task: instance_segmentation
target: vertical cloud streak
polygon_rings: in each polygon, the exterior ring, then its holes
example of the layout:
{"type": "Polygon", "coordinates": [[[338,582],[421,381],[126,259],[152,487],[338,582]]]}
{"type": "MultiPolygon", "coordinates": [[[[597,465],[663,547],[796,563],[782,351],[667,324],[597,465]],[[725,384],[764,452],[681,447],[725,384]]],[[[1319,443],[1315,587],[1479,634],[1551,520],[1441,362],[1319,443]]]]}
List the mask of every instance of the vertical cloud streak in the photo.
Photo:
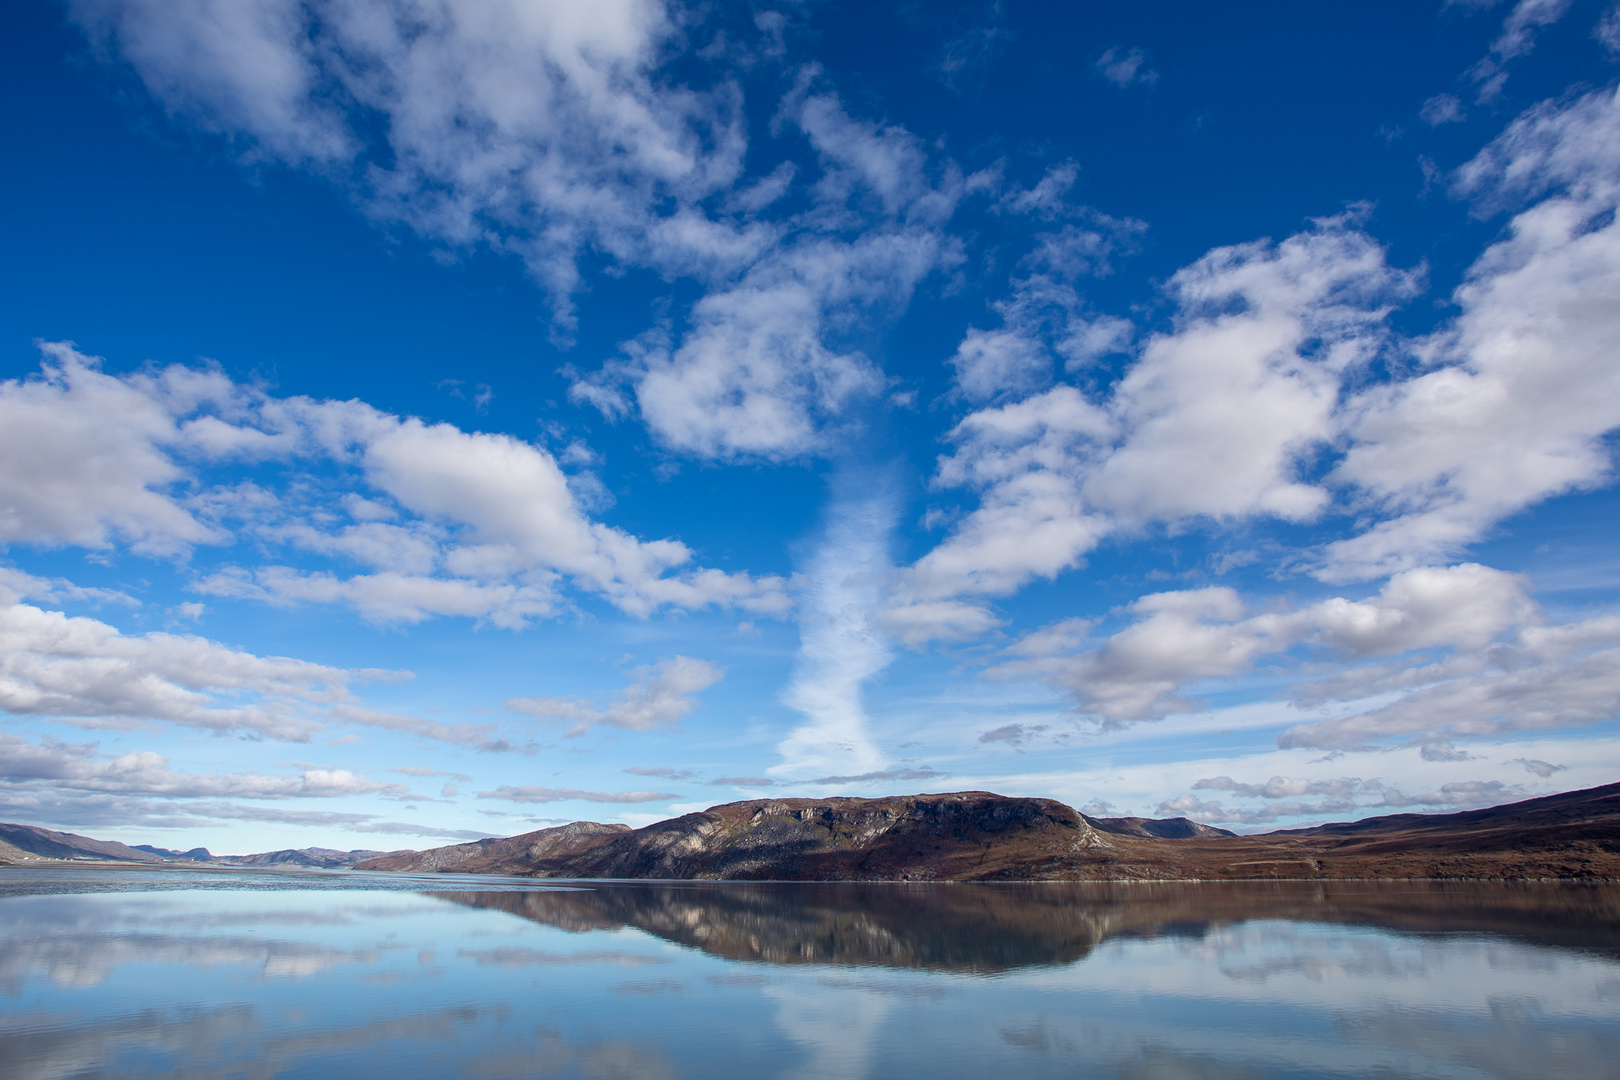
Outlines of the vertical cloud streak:
{"type": "Polygon", "coordinates": [[[784,760],[770,772],[791,777],[865,773],[882,767],[883,756],[871,739],[861,687],[892,661],[892,643],[876,622],[891,572],[888,545],[897,520],[897,501],[886,478],[867,476],[838,478],[824,536],[809,567],[801,619],[801,648],[794,675],[783,700],[804,715],[807,721],[789,734],[776,748],[784,760]]]}

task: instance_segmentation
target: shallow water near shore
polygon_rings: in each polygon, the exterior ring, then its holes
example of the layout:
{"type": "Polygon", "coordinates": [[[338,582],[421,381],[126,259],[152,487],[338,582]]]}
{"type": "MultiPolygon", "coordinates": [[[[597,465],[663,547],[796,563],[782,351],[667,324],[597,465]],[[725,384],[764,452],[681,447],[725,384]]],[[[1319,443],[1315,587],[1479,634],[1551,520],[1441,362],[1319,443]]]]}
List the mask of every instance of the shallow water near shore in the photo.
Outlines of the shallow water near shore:
{"type": "Polygon", "coordinates": [[[107,1077],[830,1078],[982,1077],[1281,1078],[1620,1078],[1620,885],[1337,882],[958,885],[647,882],[612,883],[383,875],[73,869],[0,871],[0,1080],[107,1077]]]}

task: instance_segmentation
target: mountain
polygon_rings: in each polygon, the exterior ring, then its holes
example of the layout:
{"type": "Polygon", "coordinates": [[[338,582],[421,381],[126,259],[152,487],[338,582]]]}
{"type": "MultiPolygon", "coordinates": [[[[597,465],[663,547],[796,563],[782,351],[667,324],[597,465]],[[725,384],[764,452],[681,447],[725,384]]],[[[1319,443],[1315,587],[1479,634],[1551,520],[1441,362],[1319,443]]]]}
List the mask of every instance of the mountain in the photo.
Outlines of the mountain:
{"type": "MultiPolygon", "coordinates": [[[[212,856],[204,866],[307,867],[516,875],[551,878],[845,881],[1121,881],[1250,879],[1555,879],[1620,880],[1620,783],[1479,810],[1447,814],[1404,814],[1241,837],[1184,819],[1090,818],[1057,801],[968,792],[876,798],[770,799],[725,804],[637,829],[589,822],[421,852],[372,852],[309,848],[240,856],[212,856]]],[[[22,825],[0,825],[0,862],[109,860],[152,865],[195,864],[199,853],[118,844],[22,825]]]]}
{"type": "Polygon", "coordinates": [[[519,874],[529,876],[602,878],[848,880],[947,880],[1009,876],[1023,877],[1076,864],[1076,853],[1110,851],[1114,836],[1165,838],[1234,835],[1180,818],[1159,821],[1139,818],[1091,819],[1054,800],[1008,798],[983,791],[884,798],[772,799],[727,804],[634,830],[582,822],[502,840],[491,840],[363,863],[357,869],[519,874]]]}
{"type": "Polygon", "coordinates": [[[182,861],[209,862],[214,858],[206,847],[199,847],[184,852],[157,847],[145,844],[133,845],[134,849],[157,855],[169,861],[182,861]]]}
{"type": "Polygon", "coordinates": [[[1161,819],[1150,819],[1138,817],[1088,818],[1094,828],[1114,834],[1169,839],[1216,836],[1236,836],[1234,832],[1191,821],[1184,817],[1161,819]]]}
{"type": "Polygon", "coordinates": [[[502,873],[557,878],[759,880],[1078,880],[1454,878],[1620,879],[1620,783],[1481,810],[1439,815],[1406,814],[1243,837],[1183,819],[1089,818],[1053,800],[1010,798],[984,792],[863,799],[852,798],[755,800],[718,806],[635,830],[591,832],[591,823],[425,852],[398,861],[372,860],[360,868],[502,873]],[[487,853],[504,844],[498,860],[487,853]]]}
{"type": "Polygon", "coordinates": [[[281,867],[335,869],[353,869],[358,862],[379,858],[413,854],[401,851],[386,852],[371,850],[344,851],[317,847],[300,849],[285,849],[271,852],[240,856],[215,856],[208,860],[213,865],[256,867],[281,867]]]}
{"type": "Polygon", "coordinates": [[[575,822],[565,826],[540,830],[508,838],[492,838],[420,852],[402,852],[363,861],[354,868],[362,870],[417,872],[447,872],[485,874],[525,874],[539,862],[579,854],[611,838],[630,831],[628,825],[575,822]]]}
{"type": "Polygon", "coordinates": [[[23,865],[63,861],[128,863],[156,866],[175,863],[226,866],[348,869],[363,860],[411,853],[359,850],[346,852],[322,848],[293,849],[242,856],[213,856],[204,847],[182,852],[145,844],[132,846],[25,825],[0,823],[0,865],[23,865]]]}
{"type": "Polygon", "coordinates": [[[167,861],[164,857],[116,842],[95,840],[75,834],[58,832],[32,826],[0,823],[0,840],[16,854],[0,851],[0,857],[14,863],[24,863],[37,860],[110,861],[157,864],[167,861]]]}

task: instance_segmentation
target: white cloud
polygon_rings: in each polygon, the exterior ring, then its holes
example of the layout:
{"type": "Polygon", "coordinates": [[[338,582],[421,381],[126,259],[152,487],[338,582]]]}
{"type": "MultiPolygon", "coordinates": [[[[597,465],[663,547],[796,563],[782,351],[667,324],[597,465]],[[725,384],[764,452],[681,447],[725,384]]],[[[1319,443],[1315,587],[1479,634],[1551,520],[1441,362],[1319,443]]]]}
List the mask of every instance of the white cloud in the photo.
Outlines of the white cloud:
{"type": "Polygon", "coordinates": [[[1497,780],[1471,780],[1442,783],[1439,787],[1410,796],[1382,779],[1343,778],[1319,780],[1274,776],[1263,784],[1238,782],[1225,775],[1197,780],[1192,789],[1226,791],[1243,798],[1267,800],[1259,807],[1235,808],[1187,794],[1160,802],[1157,812],[1183,814],[1202,821],[1226,824],[1270,824],[1286,818],[1359,815],[1370,809],[1420,807],[1459,810],[1500,804],[1515,795],[1524,795],[1523,789],[1497,780]],[[1316,803],[1299,802],[1301,796],[1318,798],[1316,803]]]}
{"type": "MultiPolygon", "coordinates": [[[[140,607],[142,603],[127,594],[116,590],[80,587],[63,578],[44,579],[10,567],[0,566],[0,605],[9,605],[24,599],[37,599],[55,602],[80,601],[95,603],[113,603],[121,606],[140,607]]],[[[191,615],[189,611],[182,610],[181,614],[191,615]]],[[[189,605],[180,605],[183,610],[189,605]]]]}
{"type": "Polygon", "coordinates": [[[809,567],[801,615],[799,656],[784,701],[807,719],[776,746],[783,760],[767,772],[782,778],[802,777],[805,773],[866,772],[882,768],[883,756],[872,740],[862,696],[863,685],[890,663],[893,649],[877,618],[890,568],[888,545],[895,522],[896,505],[893,495],[882,482],[862,491],[857,481],[847,477],[838,482],[846,487],[835,500],[823,538],[809,567]]]}
{"type": "MultiPolygon", "coordinates": [[[[1209,588],[1147,595],[1127,607],[1137,620],[1090,649],[1083,646],[1086,625],[1065,622],[1024,637],[987,673],[997,678],[1036,678],[1074,693],[1079,711],[1097,716],[1104,729],[1191,708],[1187,686],[1251,674],[1262,661],[1285,668],[1309,657],[1352,665],[1326,680],[1296,680],[1288,695],[1307,703],[1364,699],[1380,693],[1428,688],[1356,717],[1300,725],[1283,736],[1283,745],[1328,747],[1364,743],[1399,733],[1422,734],[1431,741],[1486,733],[1461,717],[1469,705],[1456,701],[1451,717],[1429,700],[1449,693],[1478,699],[1497,678],[1555,679],[1547,664],[1607,644],[1620,629],[1620,622],[1604,619],[1547,628],[1518,578],[1474,563],[1409,571],[1394,576],[1376,596],[1358,602],[1334,597],[1295,610],[1277,609],[1250,615],[1235,589],[1209,588]],[[1404,658],[1391,663],[1360,663],[1390,657],[1404,658]]],[[[1604,688],[1565,670],[1566,694],[1590,700],[1604,688]]],[[[1524,728],[1570,721],[1567,712],[1550,721],[1523,720],[1524,728]]]]}
{"type": "Polygon", "coordinates": [[[1331,479],[1358,490],[1367,507],[1387,516],[1363,535],[1329,545],[1322,573],[1330,580],[1369,577],[1454,554],[1504,517],[1553,495],[1597,484],[1610,476],[1611,460],[1602,437],[1620,425],[1620,383],[1613,342],[1620,339],[1620,309],[1610,299],[1620,293],[1620,230],[1613,218],[1620,190],[1620,102],[1609,91],[1531,109],[1457,174],[1457,191],[1489,211],[1554,192],[1511,219],[1507,237],[1484,252],[1454,296],[1463,313],[1421,348],[1429,369],[1408,379],[1370,387],[1351,397],[1344,422],[1351,446],[1331,479]]]}
{"type": "MultiPolygon", "coordinates": [[[[69,544],[103,550],[119,540],[147,554],[172,554],[193,544],[221,542],[226,536],[190,514],[176,497],[189,476],[164,450],[182,441],[164,384],[148,377],[119,379],[101,373],[98,363],[75,352],[69,344],[43,344],[45,358],[40,377],[0,382],[0,543],[69,544]]],[[[211,373],[197,372],[193,377],[211,380],[211,373]]]]}
{"type": "MultiPolygon", "coordinates": [[[[997,623],[983,601],[1074,567],[1105,536],[1158,524],[1237,522],[1258,516],[1303,523],[1354,510],[1357,534],[1325,544],[1311,570],[1327,581],[1364,580],[1454,558],[1503,518],[1551,496],[1603,483],[1612,473],[1605,437],[1620,426],[1620,386],[1612,343],[1620,338],[1620,310],[1608,298],[1620,293],[1620,99],[1604,92],[1532,108],[1457,173],[1455,191],[1486,213],[1521,206],[1505,237],[1480,256],[1454,297],[1462,313],[1426,340],[1396,342],[1385,325],[1391,307],[1417,293],[1421,274],[1390,269],[1379,246],[1343,215],[1276,245],[1260,243],[1218,249],[1173,276],[1167,291],[1178,307],[1174,329],[1151,336],[1108,395],[1092,401],[1067,384],[971,413],[949,436],[957,451],[941,459],[936,484],[978,491],[980,505],[904,574],[888,617],[911,643],[977,634],[997,623]],[[1373,357],[1405,351],[1414,362],[1395,363],[1393,380],[1362,380],[1373,357]],[[1341,446],[1343,455],[1324,476],[1318,463],[1341,446]]],[[[972,330],[957,357],[974,397],[993,391],[996,378],[1025,391],[1050,372],[1031,333],[972,330]]]]}
{"type": "MultiPolygon", "coordinates": [[[[1147,226],[1137,220],[1112,218],[1082,209],[1088,227],[1068,223],[1059,231],[1038,236],[1036,247],[1021,265],[1032,273],[1014,281],[1010,299],[991,306],[1002,317],[1002,328],[987,331],[971,327],[950,362],[956,369],[956,391],[967,400],[978,402],[1043,389],[1051,380],[1055,357],[1071,372],[1109,354],[1127,351],[1135,330],[1127,320],[1089,313],[1074,284],[1076,278],[1111,273],[1110,259],[1115,253],[1129,249],[1147,226]]],[[[1021,194],[1034,197],[1040,188],[1021,194]]]]}
{"type": "Polygon", "coordinates": [[[650,0],[607,0],[587,5],[535,4],[503,0],[469,6],[440,0],[255,0],[249,4],[227,0],[74,0],[69,9],[92,36],[134,67],[152,94],[170,110],[240,143],[247,156],[314,170],[352,187],[372,216],[405,223],[427,237],[458,247],[481,243],[520,254],[563,309],[578,282],[574,259],[587,244],[627,260],[678,267],[737,259],[757,251],[765,236],[705,217],[695,203],[736,180],[745,144],[734,87],[722,84],[705,93],[670,85],[655,74],[675,25],[661,4],[650,0]]]}
{"type": "Polygon", "coordinates": [[[1390,738],[1418,742],[1497,737],[1514,732],[1582,726],[1616,719],[1620,690],[1620,624],[1611,618],[1523,632],[1518,640],[1483,657],[1478,672],[1431,680],[1390,704],[1371,711],[1292,727],[1279,738],[1280,746],[1331,749],[1382,744],[1390,738]],[[1594,648],[1585,631],[1601,630],[1605,647],[1594,648]]]}
{"type": "Polygon", "coordinates": [[[809,94],[806,80],[784,103],[780,116],[795,123],[817,153],[821,166],[809,210],[784,223],[773,244],[734,281],[715,287],[691,309],[688,330],[678,346],[657,332],[626,343],[624,357],[575,382],[571,393],[615,418],[636,411],[660,442],[680,452],[721,459],[756,458],[783,460],[823,451],[848,409],[878,397],[887,384],[876,365],[858,349],[835,344],[868,320],[881,320],[904,307],[918,284],[930,273],[961,258],[955,245],[940,229],[962,195],[963,181],[948,167],[935,185],[920,141],[905,130],[853,119],[831,94],[809,94]]]}
{"type": "Polygon", "coordinates": [[[1593,30],[1592,36],[1601,43],[1612,56],[1620,56],[1620,3],[1614,3],[1606,10],[1593,30]]]}
{"type": "Polygon", "coordinates": [[[959,451],[940,462],[938,484],[979,488],[980,504],[948,538],[907,569],[885,622],[915,644],[935,635],[958,637],[980,632],[997,623],[989,611],[958,599],[962,594],[1007,595],[1035,577],[1052,577],[1073,565],[1109,531],[1106,521],[1084,510],[1073,463],[1092,447],[1112,437],[1115,422],[1072,387],[1062,385],[1029,399],[972,413],[951,433],[959,451]]]}
{"type": "Polygon", "coordinates": [[[183,554],[190,545],[231,540],[230,524],[263,543],[369,565],[378,572],[351,576],[275,565],[218,570],[197,582],[202,592],[283,604],[347,602],[375,621],[413,621],[451,613],[516,628],[567,605],[559,594],[566,584],[599,596],[638,617],[665,607],[733,606],[761,614],[781,614],[790,604],[783,579],[692,567],[692,551],[675,539],[644,541],[590,518],[553,455],[519,439],[390,416],[362,403],[274,397],[212,371],[173,366],[126,377],[105,376],[95,361],[64,345],[48,345],[44,378],[0,384],[0,419],[14,413],[18,423],[0,429],[0,495],[10,502],[10,518],[0,516],[0,540],[105,547],[120,538],[140,552],[183,554]],[[210,469],[243,462],[285,462],[336,470],[338,483],[367,489],[329,492],[289,482],[282,493],[254,483],[206,487],[210,469]]]}
{"type": "Polygon", "coordinates": [[[617,387],[628,382],[640,417],[663,443],[682,452],[724,459],[752,457],[780,460],[826,449],[822,427],[835,421],[850,404],[873,399],[886,385],[876,366],[859,351],[830,348],[826,339],[841,330],[837,320],[876,303],[900,303],[941,258],[941,240],[929,231],[908,230],[870,235],[853,242],[813,237],[783,248],[733,286],[710,293],[695,305],[686,337],[675,349],[657,335],[627,345],[628,357],[575,384],[572,393],[613,415],[628,412],[630,404],[617,387]]]}
{"type": "MultiPolygon", "coordinates": [[[[185,0],[72,0],[70,11],[109,52],[130,63],[169,111],[240,142],[248,155],[316,171],[351,189],[369,214],[459,249],[477,245],[518,253],[553,296],[560,327],[569,325],[580,256],[590,250],[616,263],[699,280],[709,292],[689,314],[690,330],[677,346],[644,337],[601,371],[576,380],[574,394],[616,416],[635,409],[660,442],[678,451],[712,457],[790,458],[824,449],[823,427],[885,388],[877,368],[859,349],[839,344],[855,321],[901,308],[924,275],[960,257],[940,230],[965,188],[955,168],[933,169],[921,140],[903,129],[851,117],[833,94],[812,91],[819,71],[808,66],[778,113],[817,153],[821,175],[805,182],[811,209],[773,222],[760,219],[796,181],[792,163],[772,161],[761,176],[746,177],[747,142],[740,86],[722,74],[705,89],[683,85],[663,66],[680,36],[702,32],[703,19],[652,0],[614,0],[583,6],[495,0],[470,7],[443,0],[185,0]]],[[[771,52],[769,19],[760,47],[771,52]]]]}
{"type": "Polygon", "coordinates": [[[1422,107],[1419,114],[1422,119],[1431,126],[1438,126],[1446,123],[1459,122],[1465,119],[1465,114],[1460,101],[1456,96],[1448,93],[1442,93],[1429,98],[1422,107]]]}
{"type": "Polygon", "coordinates": [[[344,701],[349,681],[400,677],[402,673],[374,670],[352,671],[289,658],[256,656],[197,636],[160,633],[127,636],[106,623],[17,603],[0,608],[0,708],[12,714],[115,720],[158,720],[206,730],[305,741],[322,726],[316,717],[324,706],[344,701]]]}
{"type": "Polygon", "coordinates": [[[946,540],[907,570],[890,615],[918,641],[993,623],[957,608],[967,597],[1007,595],[1030,581],[1069,569],[1111,532],[1192,519],[1226,521],[1259,515],[1294,521],[1312,521],[1331,503],[1331,492],[1303,476],[1312,456],[1332,440],[1340,385],[1386,345],[1389,305],[1415,291],[1416,276],[1388,268],[1380,248],[1342,216],[1276,245],[1261,243],[1218,249],[1176,274],[1167,287],[1180,312],[1174,330],[1147,338],[1139,357],[1102,404],[1067,385],[968,415],[950,435],[958,450],[940,460],[937,485],[978,489],[981,501],[946,540]],[[944,605],[932,630],[923,605],[944,605]]]}
{"type": "Polygon", "coordinates": [[[1506,66],[1510,61],[1528,54],[1533,50],[1537,29],[1557,22],[1569,9],[1572,0],[1518,0],[1504,21],[1501,33],[1490,47],[1490,53],[1470,68],[1467,75],[1477,85],[1476,100],[1482,103],[1491,102],[1500,95],[1508,77],[1506,66]]]}
{"type": "Polygon", "coordinates": [[[1340,217],[1276,245],[1257,243],[1215,250],[1171,278],[1169,289],[1180,313],[1174,331],[1149,338],[1138,361],[1115,388],[1109,408],[1121,429],[1120,443],[1084,476],[1083,495],[1126,527],[1192,517],[1227,519],[1259,514],[1298,522],[1316,517],[1330,500],[1327,492],[1301,477],[1304,456],[1332,435],[1331,419],[1341,379],[1371,359],[1387,340],[1384,321],[1393,303],[1415,293],[1415,277],[1387,267],[1381,247],[1340,217]]]}
{"type": "Polygon", "coordinates": [[[1121,88],[1136,84],[1151,85],[1157,81],[1159,73],[1147,65],[1147,58],[1141,47],[1127,50],[1111,46],[1093,64],[1094,71],[1105,80],[1121,88]]]}
{"type": "Polygon", "coordinates": [[[513,698],[505,702],[505,708],[541,719],[574,721],[567,735],[578,736],[598,724],[641,732],[676,726],[680,720],[697,708],[696,694],[723,679],[724,670],[706,661],[683,656],[677,656],[658,664],[634,668],[630,674],[630,685],[602,709],[589,702],[551,697],[513,698]]]}
{"type": "Polygon", "coordinates": [[[0,732],[0,777],[10,798],[31,790],[157,797],[173,799],[224,798],[270,799],[323,798],[377,794],[405,794],[408,789],[402,784],[371,781],[343,769],[306,768],[298,774],[277,776],[254,773],[208,774],[175,772],[165,757],[150,751],[131,751],[114,756],[100,753],[96,743],[70,744],[48,739],[38,743],[0,732]]]}

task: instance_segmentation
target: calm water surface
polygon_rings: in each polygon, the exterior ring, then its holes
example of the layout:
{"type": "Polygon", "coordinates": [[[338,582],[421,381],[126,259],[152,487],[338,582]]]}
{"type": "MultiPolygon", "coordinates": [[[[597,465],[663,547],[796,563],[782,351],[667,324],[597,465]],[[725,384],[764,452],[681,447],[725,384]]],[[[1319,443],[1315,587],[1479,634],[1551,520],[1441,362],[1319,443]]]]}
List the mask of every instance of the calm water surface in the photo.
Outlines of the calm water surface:
{"type": "Polygon", "coordinates": [[[1395,883],[1164,885],[838,885],[647,883],[557,885],[492,879],[372,875],[0,869],[0,1078],[185,1077],[941,1078],[1106,1077],[1133,1078],[1620,1078],[1620,887],[1395,883]]]}

